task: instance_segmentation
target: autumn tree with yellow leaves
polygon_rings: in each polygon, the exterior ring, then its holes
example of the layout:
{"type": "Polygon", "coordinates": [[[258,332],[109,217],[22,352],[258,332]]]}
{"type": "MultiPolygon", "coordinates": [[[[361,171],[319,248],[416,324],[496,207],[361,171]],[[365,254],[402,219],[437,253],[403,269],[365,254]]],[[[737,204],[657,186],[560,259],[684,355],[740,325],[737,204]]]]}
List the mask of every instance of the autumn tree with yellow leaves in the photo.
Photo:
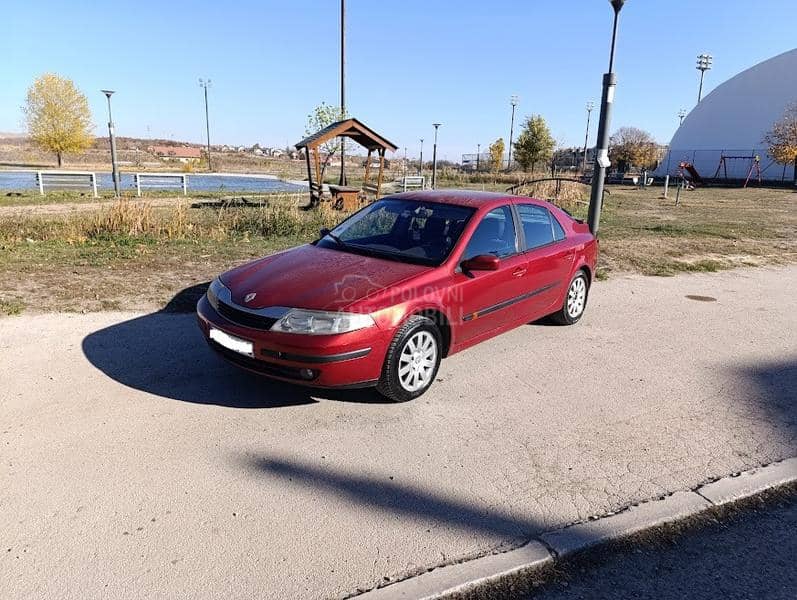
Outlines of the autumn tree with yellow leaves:
{"type": "Polygon", "coordinates": [[[772,128],[766,135],[762,141],[769,146],[769,153],[776,162],[783,164],[794,164],[793,181],[797,186],[797,103],[792,103],[787,107],[782,119],[775,123],[772,128]]]}
{"type": "Polygon", "coordinates": [[[40,148],[56,154],[59,168],[63,163],[63,154],[82,151],[89,147],[93,142],[91,116],[86,96],[79,91],[72,81],[51,73],[46,73],[36,79],[28,90],[25,105],[23,109],[26,118],[28,133],[31,138],[40,148]]]}

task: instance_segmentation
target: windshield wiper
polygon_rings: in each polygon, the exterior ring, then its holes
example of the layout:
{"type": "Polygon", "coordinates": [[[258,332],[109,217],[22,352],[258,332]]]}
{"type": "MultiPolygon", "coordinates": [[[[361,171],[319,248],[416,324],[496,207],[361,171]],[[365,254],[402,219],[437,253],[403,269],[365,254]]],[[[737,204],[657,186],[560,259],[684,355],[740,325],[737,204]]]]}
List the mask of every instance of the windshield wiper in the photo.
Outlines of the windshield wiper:
{"type": "Polygon", "coordinates": [[[326,228],[321,230],[322,237],[329,237],[335,241],[337,245],[344,249],[349,247],[348,244],[335,234],[326,228]]]}

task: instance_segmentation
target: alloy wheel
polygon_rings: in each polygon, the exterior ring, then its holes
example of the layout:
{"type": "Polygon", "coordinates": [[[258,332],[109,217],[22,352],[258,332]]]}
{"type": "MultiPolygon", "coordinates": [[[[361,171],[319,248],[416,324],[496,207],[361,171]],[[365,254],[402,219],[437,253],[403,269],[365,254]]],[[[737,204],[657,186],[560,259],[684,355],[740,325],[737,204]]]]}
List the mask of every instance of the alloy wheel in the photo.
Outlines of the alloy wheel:
{"type": "Polygon", "coordinates": [[[585,306],[587,288],[586,287],[586,283],[583,277],[576,277],[572,282],[568,291],[566,308],[569,316],[574,319],[579,317],[583,311],[585,306]]]}
{"type": "Polygon", "coordinates": [[[437,343],[434,337],[429,331],[421,330],[412,335],[406,342],[400,354],[398,368],[398,377],[402,388],[409,392],[414,392],[429,385],[434,374],[438,353],[437,343]]]}

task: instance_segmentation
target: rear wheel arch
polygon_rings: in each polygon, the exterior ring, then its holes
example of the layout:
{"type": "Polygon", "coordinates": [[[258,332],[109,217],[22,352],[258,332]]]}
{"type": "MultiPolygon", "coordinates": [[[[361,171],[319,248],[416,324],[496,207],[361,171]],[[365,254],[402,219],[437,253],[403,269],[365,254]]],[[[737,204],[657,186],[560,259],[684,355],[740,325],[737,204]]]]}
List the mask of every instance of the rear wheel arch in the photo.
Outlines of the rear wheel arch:
{"type": "MultiPolygon", "coordinates": [[[[587,264],[583,263],[577,267],[576,271],[580,270],[584,271],[587,277],[589,285],[590,284],[591,284],[593,280],[593,274],[592,270],[587,264]]],[[[575,272],[574,270],[574,274],[575,276],[575,272]]]]}

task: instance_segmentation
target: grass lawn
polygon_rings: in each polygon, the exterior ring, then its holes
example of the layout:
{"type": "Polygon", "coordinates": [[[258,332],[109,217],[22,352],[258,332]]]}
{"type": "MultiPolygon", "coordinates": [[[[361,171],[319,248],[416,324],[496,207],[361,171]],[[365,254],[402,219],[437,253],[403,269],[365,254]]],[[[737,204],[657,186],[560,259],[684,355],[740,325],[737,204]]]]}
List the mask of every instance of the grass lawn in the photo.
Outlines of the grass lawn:
{"type": "MultiPolygon", "coordinates": [[[[319,227],[331,225],[346,215],[333,211],[297,211],[295,198],[271,198],[270,207],[213,207],[214,196],[204,197],[205,203],[162,196],[143,202],[129,201],[120,205],[109,199],[99,202],[66,193],[45,204],[38,196],[20,204],[19,197],[0,199],[0,315],[13,315],[25,311],[153,310],[164,307],[179,291],[207,280],[236,264],[316,238],[319,227]]],[[[660,275],[768,264],[780,264],[797,261],[797,194],[790,190],[705,188],[682,193],[679,207],[674,205],[674,191],[668,200],[660,199],[662,188],[638,189],[614,185],[606,197],[601,224],[601,253],[598,276],[603,278],[626,272],[660,275]]],[[[565,206],[577,216],[585,216],[586,205],[571,196],[565,206]]]]}

